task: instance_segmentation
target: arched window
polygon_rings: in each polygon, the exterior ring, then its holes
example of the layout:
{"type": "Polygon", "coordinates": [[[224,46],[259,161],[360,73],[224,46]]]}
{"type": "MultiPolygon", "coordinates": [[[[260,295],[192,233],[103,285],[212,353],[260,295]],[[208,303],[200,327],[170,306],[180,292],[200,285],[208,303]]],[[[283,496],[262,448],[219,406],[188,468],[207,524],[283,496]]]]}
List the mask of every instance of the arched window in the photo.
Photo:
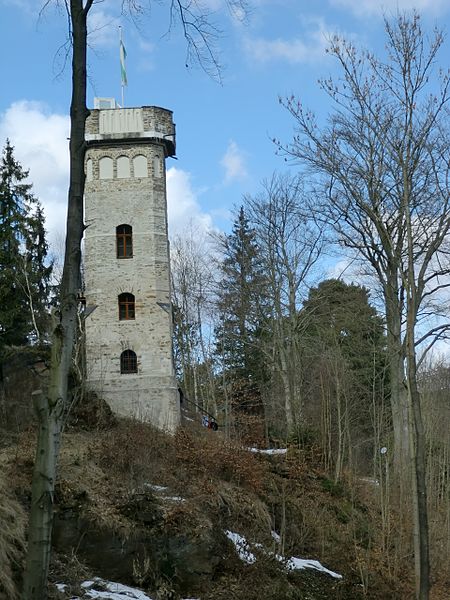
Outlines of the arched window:
{"type": "Polygon", "coordinates": [[[136,178],[144,178],[148,177],[148,167],[147,158],[143,155],[138,155],[133,158],[133,162],[134,176],[136,178]]]}
{"type": "Polygon", "coordinates": [[[132,235],[132,227],[129,225],[123,224],[116,227],[116,236],[117,258],[121,259],[124,258],[132,258],[133,254],[132,235]]]}
{"type": "Polygon", "coordinates": [[[120,156],[117,160],[117,177],[120,178],[130,178],[130,162],[128,157],[126,156],[120,156]]]}
{"type": "Polygon", "coordinates": [[[161,160],[159,156],[155,156],[153,159],[153,175],[155,178],[159,178],[162,176],[161,169],[161,160]]]}
{"type": "Polygon", "coordinates": [[[113,162],[112,158],[108,157],[102,157],[99,161],[99,173],[100,179],[113,179],[113,162]]]}
{"type": "Polygon", "coordinates": [[[119,312],[119,320],[131,320],[135,319],[135,298],[133,294],[129,293],[123,293],[118,296],[119,312]]]}
{"type": "Polygon", "coordinates": [[[86,180],[88,181],[92,181],[93,179],[93,163],[92,159],[89,158],[86,162],[86,180]]]}
{"type": "Polygon", "coordinates": [[[137,357],[135,352],[130,349],[123,351],[120,357],[120,370],[121,374],[126,374],[137,373],[137,357]]]}

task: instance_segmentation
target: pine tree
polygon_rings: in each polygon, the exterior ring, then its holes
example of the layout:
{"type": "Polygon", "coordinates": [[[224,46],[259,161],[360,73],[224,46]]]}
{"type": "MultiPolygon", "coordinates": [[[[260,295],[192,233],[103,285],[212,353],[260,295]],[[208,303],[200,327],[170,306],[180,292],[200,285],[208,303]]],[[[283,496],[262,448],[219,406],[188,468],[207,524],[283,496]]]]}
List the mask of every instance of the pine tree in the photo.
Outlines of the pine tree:
{"type": "Polygon", "coordinates": [[[39,338],[48,314],[47,308],[52,267],[47,260],[48,245],[45,238],[44,217],[40,204],[32,193],[32,185],[27,182],[28,174],[14,157],[14,149],[7,139],[0,164],[0,355],[6,345],[19,345],[27,343],[32,336],[39,338]]]}

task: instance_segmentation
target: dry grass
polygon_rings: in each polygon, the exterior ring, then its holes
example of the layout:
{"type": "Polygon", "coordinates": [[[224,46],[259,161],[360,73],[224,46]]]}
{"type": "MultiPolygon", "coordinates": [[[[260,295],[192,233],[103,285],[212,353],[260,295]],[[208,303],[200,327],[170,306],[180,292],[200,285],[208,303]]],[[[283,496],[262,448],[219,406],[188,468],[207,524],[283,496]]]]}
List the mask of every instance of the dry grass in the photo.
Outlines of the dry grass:
{"type": "Polygon", "coordinates": [[[262,491],[265,487],[269,469],[267,463],[243,448],[234,444],[225,442],[222,438],[216,435],[196,436],[187,430],[181,428],[175,437],[176,456],[178,463],[186,470],[190,477],[200,478],[206,481],[215,481],[219,480],[232,482],[236,485],[257,493],[262,491]]]}
{"type": "MultiPolygon", "coordinates": [[[[287,455],[269,456],[254,454],[235,444],[226,443],[220,435],[210,431],[181,429],[173,436],[167,436],[147,425],[119,419],[113,428],[88,431],[83,428],[72,429],[64,435],[56,500],[60,509],[69,508],[100,529],[116,533],[120,539],[154,533],[167,540],[184,536],[194,547],[197,541],[218,540],[211,551],[217,553],[217,566],[201,597],[220,599],[228,589],[230,598],[250,600],[261,597],[282,599],[303,597],[294,595],[301,585],[279,573],[279,565],[265,564],[263,555],[254,566],[243,565],[222,532],[229,528],[272,550],[271,528],[279,532],[284,526],[286,554],[321,559],[328,567],[345,574],[338,596],[319,595],[314,588],[318,579],[311,575],[307,583],[316,594],[311,597],[359,598],[361,589],[360,571],[369,573],[369,597],[380,600],[409,598],[394,581],[388,581],[376,534],[379,518],[374,507],[371,511],[369,499],[355,501],[345,482],[339,487],[326,478],[320,466],[320,457],[308,449],[290,449],[287,455]],[[167,486],[168,490],[160,495],[144,484],[167,486]],[[165,501],[163,495],[184,497],[182,502],[165,501]],[[138,517],[144,512],[155,517],[155,523],[138,517]]],[[[10,483],[25,497],[29,486],[33,456],[33,436],[29,434],[21,436],[19,445],[3,453],[10,483]]],[[[0,563],[5,563],[4,550],[12,532],[5,528],[0,534],[0,563]]],[[[23,543],[23,522],[21,533],[9,547],[16,551],[12,561],[19,561],[23,543]]],[[[136,563],[142,580],[146,572],[144,564],[136,563]]],[[[3,522],[11,521],[10,513],[3,515],[1,506],[0,517],[3,522]]],[[[325,581],[321,586],[325,591],[333,582],[325,581]]],[[[10,569],[9,586],[13,583],[14,570],[10,569]]],[[[436,600],[446,596],[435,595],[436,600]]]]}
{"type": "Polygon", "coordinates": [[[22,563],[25,543],[24,534],[26,519],[25,511],[9,491],[10,485],[4,476],[0,474],[0,566],[0,597],[12,600],[18,597],[16,582],[16,578],[22,567],[22,563]]]}

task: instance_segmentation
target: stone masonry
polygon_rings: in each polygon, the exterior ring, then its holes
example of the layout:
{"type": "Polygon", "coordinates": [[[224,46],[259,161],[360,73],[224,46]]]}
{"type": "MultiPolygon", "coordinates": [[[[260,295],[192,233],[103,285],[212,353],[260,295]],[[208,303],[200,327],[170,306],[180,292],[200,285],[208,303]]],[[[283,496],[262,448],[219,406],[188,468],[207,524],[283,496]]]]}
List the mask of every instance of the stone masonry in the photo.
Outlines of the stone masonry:
{"type": "Polygon", "coordinates": [[[171,111],[156,107],[92,110],[86,124],[86,163],[84,265],[86,308],[86,352],[88,385],[108,402],[115,413],[153,423],[161,429],[174,430],[179,422],[179,403],[172,354],[172,317],[170,301],[170,285],[165,166],[165,158],[175,155],[175,130],[171,111]],[[131,227],[132,257],[119,257],[117,227],[125,225],[131,227]],[[120,294],[132,294],[134,298],[134,316],[124,319],[119,310],[120,294]],[[123,368],[123,354],[130,351],[136,356],[136,366],[129,372],[123,368]]]}

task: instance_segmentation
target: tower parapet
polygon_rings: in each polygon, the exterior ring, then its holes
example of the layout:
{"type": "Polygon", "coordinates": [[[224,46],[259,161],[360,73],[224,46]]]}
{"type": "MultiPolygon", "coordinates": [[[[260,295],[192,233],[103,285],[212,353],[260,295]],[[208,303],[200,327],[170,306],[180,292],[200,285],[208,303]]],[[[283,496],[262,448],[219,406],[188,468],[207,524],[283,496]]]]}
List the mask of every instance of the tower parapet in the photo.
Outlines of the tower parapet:
{"type": "Polygon", "coordinates": [[[86,139],[88,143],[96,142],[110,143],[116,140],[130,143],[145,139],[150,143],[162,144],[165,150],[165,157],[175,156],[175,125],[172,119],[172,111],[163,108],[151,106],[145,106],[140,108],[92,109],[86,123],[86,139]]]}

